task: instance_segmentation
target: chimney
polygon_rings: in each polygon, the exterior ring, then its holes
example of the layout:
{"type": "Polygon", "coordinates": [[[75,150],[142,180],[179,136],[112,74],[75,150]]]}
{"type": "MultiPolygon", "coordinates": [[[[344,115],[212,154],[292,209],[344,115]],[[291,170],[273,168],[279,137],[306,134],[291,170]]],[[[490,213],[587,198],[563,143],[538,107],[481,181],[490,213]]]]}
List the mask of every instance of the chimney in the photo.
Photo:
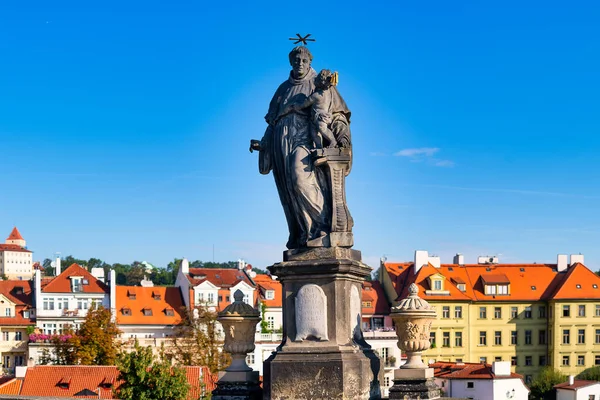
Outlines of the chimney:
{"type": "Polygon", "coordinates": [[[511,372],[511,362],[509,361],[494,361],[492,364],[492,372],[497,376],[510,376],[511,372]]]}
{"type": "Polygon", "coordinates": [[[61,261],[60,257],[57,257],[55,263],[55,276],[59,276],[61,273],[61,261]]]}
{"type": "Polygon", "coordinates": [[[574,377],[573,375],[569,375],[569,384],[570,386],[574,385],[574,377]]]}
{"type": "Polygon", "coordinates": [[[417,250],[415,251],[414,262],[414,273],[417,274],[423,265],[428,264],[429,260],[428,252],[424,250],[417,250]]]}
{"type": "Polygon", "coordinates": [[[243,259],[238,259],[238,270],[242,270],[245,269],[246,263],[243,259]]]}
{"type": "Polygon", "coordinates": [[[441,266],[441,260],[439,256],[430,256],[429,258],[428,256],[428,261],[430,264],[436,268],[440,268],[441,266]]]}
{"type": "Polygon", "coordinates": [[[584,255],[580,254],[576,255],[571,255],[570,258],[570,266],[572,266],[577,263],[585,264],[584,263],[584,255]]]}
{"type": "Polygon", "coordinates": [[[565,254],[558,254],[557,257],[557,271],[560,272],[567,270],[568,266],[568,256],[565,254]]]}
{"type": "Polygon", "coordinates": [[[188,258],[183,258],[181,262],[181,264],[180,269],[183,274],[189,274],[189,261],[186,259],[188,258]]]}
{"type": "Polygon", "coordinates": [[[91,271],[92,276],[104,283],[105,282],[104,271],[104,270],[105,269],[97,267],[99,268],[92,268],[91,271]]]}
{"type": "Polygon", "coordinates": [[[109,272],[109,293],[110,301],[109,299],[111,313],[113,318],[116,318],[116,274],[115,270],[111,269],[109,272]]]}
{"type": "Polygon", "coordinates": [[[453,264],[462,265],[464,265],[464,255],[458,253],[454,256],[453,260],[453,264]]]}

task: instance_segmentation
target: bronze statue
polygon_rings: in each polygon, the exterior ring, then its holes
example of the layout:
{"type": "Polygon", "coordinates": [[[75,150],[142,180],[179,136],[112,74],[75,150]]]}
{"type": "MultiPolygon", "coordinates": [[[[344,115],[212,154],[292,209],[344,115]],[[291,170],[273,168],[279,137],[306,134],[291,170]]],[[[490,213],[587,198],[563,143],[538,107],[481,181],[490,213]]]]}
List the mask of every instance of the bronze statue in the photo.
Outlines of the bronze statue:
{"type": "Polygon", "coordinates": [[[288,249],[299,249],[309,247],[351,247],[353,243],[351,232],[353,223],[347,208],[345,198],[344,178],[349,173],[351,160],[350,112],[336,87],[337,76],[324,69],[319,77],[311,65],[313,57],[306,46],[297,46],[289,54],[289,60],[292,67],[289,78],[279,86],[272,99],[265,120],[269,124],[261,141],[251,140],[250,151],[259,150],[259,172],[266,175],[272,170],[289,229],[288,249]],[[327,148],[323,148],[323,137],[327,143],[327,148]]]}

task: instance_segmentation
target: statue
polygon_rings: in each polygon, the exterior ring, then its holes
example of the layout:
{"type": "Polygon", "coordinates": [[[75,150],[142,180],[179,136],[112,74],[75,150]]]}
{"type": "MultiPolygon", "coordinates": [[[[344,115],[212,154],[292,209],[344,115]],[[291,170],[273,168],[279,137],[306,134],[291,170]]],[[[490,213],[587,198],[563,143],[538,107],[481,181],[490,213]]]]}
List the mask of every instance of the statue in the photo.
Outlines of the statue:
{"type": "Polygon", "coordinates": [[[346,205],[344,181],[350,170],[351,158],[350,112],[336,87],[337,74],[324,69],[318,76],[311,66],[312,55],[306,46],[297,46],[288,54],[292,69],[289,78],[279,86],[272,99],[265,119],[268,125],[262,140],[251,140],[250,151],[259,150],[259,172],[266,175],[272,170],[289,229],[288,249],[300,249],[310,247],[351,247],[353,243],[351,231],[353,222],[346,205]]]}

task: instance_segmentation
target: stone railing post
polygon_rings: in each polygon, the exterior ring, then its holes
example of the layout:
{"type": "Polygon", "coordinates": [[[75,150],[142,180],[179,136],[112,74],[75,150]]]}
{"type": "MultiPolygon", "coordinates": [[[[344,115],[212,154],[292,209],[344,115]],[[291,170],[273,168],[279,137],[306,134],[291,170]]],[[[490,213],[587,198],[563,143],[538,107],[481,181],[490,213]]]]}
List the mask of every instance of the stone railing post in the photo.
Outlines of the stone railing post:
{"type": "Polygon", "coordinates": [[[212,400],[257,400],[262,399],[262,390],[259,384],[259,374],[248,366],[245,360],[248,353],[255,349],[255,334],[256,326],[260,320],[259,311],[243,302],[243,293],[238,289],[234,294],[235,301],[218,314],[217,319],[223,327],[225,337],[224,350],[232,355],[232,361],[230,365],[224,372],[220,372],[217,387],[212,393],[212,400]]]}

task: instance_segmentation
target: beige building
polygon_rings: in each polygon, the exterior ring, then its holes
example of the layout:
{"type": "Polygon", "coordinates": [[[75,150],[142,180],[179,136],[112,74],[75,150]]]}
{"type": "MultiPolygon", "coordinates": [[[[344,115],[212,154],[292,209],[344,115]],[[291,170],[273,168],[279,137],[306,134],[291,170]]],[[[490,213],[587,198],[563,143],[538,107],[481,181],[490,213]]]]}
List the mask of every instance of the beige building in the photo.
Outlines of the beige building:
{"type": "Polygon", "coordinates": [[[4,243],[6,244],[0,244],[0,275],[4,275],[7,279],[26,280],[30,280],[33,275],[33,269],[32,252],[26,248],[26,242],[16,227],[14,227],[11,233],[4,243]]]}
{"type": "Polygon", "coordinates": [[[23,281],[9,280],[0,282],[0,358],[4,372],[12,373],[15,367],[27,365],[28,355],[28,329],[33,329],[34,325],[34,313],[32,304],[33,300],[32,291],[32,281],[23,281]]]}

